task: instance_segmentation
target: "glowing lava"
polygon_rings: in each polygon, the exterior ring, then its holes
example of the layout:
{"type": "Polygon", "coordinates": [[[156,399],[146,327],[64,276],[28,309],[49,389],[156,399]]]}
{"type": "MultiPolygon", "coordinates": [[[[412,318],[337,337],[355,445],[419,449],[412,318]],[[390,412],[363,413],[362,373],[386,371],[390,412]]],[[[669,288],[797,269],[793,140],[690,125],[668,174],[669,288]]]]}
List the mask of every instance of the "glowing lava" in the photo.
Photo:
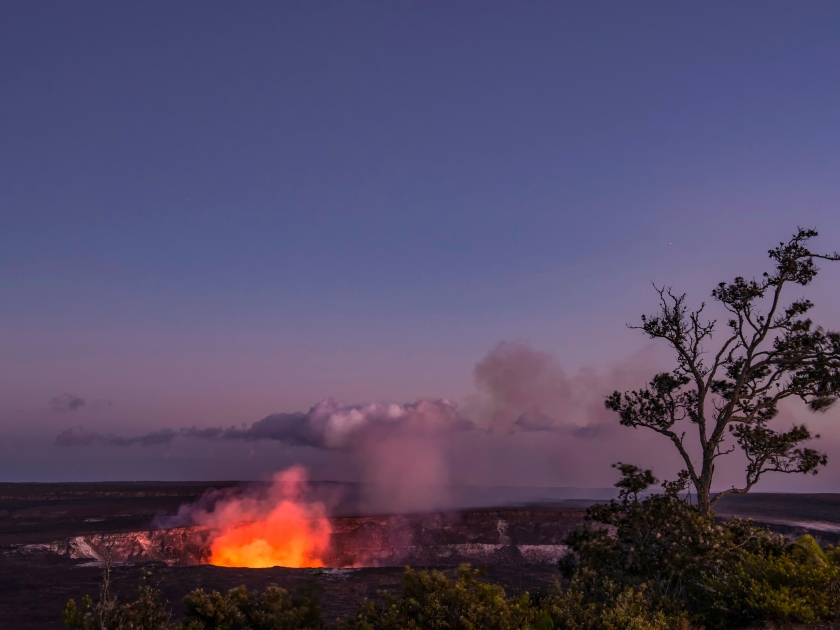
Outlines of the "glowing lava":
{"type": "Polygon", "coordinates": [[[302,467],[296,466],[276,475],[268,496],[261,498],[244,497],[229,499],[216,506],[212,519],[214,532],[210,545],[210,564],[231,567],[265,568],[275,566],[298,568],[323,566],[322,556],[329,546],[332,530],[322,503],[305,501],[306,473],[302,467]]]}

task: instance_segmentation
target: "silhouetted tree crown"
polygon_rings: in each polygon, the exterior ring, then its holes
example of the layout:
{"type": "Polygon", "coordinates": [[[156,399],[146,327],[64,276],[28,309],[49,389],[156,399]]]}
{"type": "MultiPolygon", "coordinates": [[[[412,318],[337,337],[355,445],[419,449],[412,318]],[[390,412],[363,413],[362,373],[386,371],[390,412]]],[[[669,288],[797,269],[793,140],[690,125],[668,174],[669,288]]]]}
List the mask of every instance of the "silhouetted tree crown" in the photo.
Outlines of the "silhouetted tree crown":
{"type": "Polygon", "coordinates": [[[796,425],[783,432],[769,427],[770,422],[777,414],[780,401],[797,396],[814,411],[826,411],[840,396],[840,333],[816,327],[806,315],[814,303],[801,297],[783,306],[782,293],[788,284],[807,286],[819,272],[814,259],[839,261],[840,254],[816,255],[806,245],[818,232],[800,228],[788,242],[768,251],[775,268],[758,279],[735,278],[731,283],[721,282],[711,294],[729,313],[724,340],[716,349],[710,348],[717,321],[703,318],[705,302],[696,310],[688,310],[684,294],[675,294],[671,288],[657,288],[661,306],[658,314],[642,317],[638,329],[651,338],[665,340],[675,352],[676,366],[672,371],[655,375],[647,386],[639,390],[613,393],[605,400],[606,408],[617,412],[624,426],[649,428],[671,439],[686,464],[684,477],[695,486],[700,513],[707,516],[715,502],[727,494],[748,492],[765,472],[804,473],[815,474],[828,458],[814,449],[801,447],[802,443],[814,437],[806,425],[796,425]],[[744,485],[710,496],[715,460],[740,448],[747,460],[744,485]],[[697,442],[685,442],[689,425],[695,425],[697,442]],[[691,456],[698,451],[698,462],[691,456]]]}

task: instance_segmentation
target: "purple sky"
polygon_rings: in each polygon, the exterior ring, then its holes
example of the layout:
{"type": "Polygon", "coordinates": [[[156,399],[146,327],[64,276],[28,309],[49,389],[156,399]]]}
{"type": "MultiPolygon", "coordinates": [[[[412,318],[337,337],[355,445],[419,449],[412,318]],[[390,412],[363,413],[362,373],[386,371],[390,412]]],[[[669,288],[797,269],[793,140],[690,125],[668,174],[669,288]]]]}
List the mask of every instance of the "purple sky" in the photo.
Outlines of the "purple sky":
{"type": "MultiPolygon", "coordinates": [[[[128,437],[166,428],[246,426],[272,413],[305,411],[327,396],[352,404],[446,398],[472,410],[482,394],[473,369],[502,341],[522,341],[574,375],[589,366],[604,385],[618,369],[635,387],[668,358],[623,325],[656,306],[650,282],[673,284],[700,302],[719,281],[764,270],[766,250],[800,225],[819,228],[821,249],[840,250],[840,6],[836,2],[642,3],[254,2],[2,3],[0,17],[0,480],[253,478],[302,460],[317,478],[361,478],[363,465],[348,454],[265,442],[221,444],[179,438],[161,447],[57,446],[54,437],[69,428],[128,437]]],[[[454,436],[443,455],[451,482],[609,486],[611,461],[645,459],[664,476],[675,461],[649,445],[657,437],[620,429],[593,440],[562,433],[516,433],[500,439],[454,436]]],[[[819,478],[769,479],[764,489],[828,490],[840,480],[840,413],[815,420],[832,461],[819,478]]],[[[818,303],[817,323],[840,329],[840,270],[828,267],[807,294],[818,303]]]]}

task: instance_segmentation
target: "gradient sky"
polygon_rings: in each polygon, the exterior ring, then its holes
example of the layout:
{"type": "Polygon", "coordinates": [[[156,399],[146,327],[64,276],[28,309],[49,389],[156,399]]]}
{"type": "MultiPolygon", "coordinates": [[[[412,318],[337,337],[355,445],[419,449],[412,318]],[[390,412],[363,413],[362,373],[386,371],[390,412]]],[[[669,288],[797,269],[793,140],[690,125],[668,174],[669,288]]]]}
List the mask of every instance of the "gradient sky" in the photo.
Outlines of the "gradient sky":
{"type": "MultiPolygon", "coordinates": [[[[834,1],[734,3],[167,2],[1,3],[0,18],[0,478],[8,480],[256,477],[303,457],[321,478],[354,476],[340,457],[262,444],[224,448],[182,444],[166,449],[60,449],[53,442],[58,431],[77,426],[125,435],[162,428],[250,423],[273,412],[305,410],[327,395],[351,403],[445,397],[463,403],[474,393],[473,368],[500,340],[520,340],[553,356],[571,372],[587,365],[602,372],[655,351],[623,324],[656,307],[650,281],[671,284],[701,301],[718,281],[764,270],[766,250],[801,225],[820,229],[819,247],[840,250],[840,5],[834,1]],[[58,412],[51,401],[67,393],[86,404],[58,412]]],[[[569,485],[611,484],[611,471],[551,463],[548,450],[512,475],[455,471],[453,480],[569,485]]],[[[818,323],[840,328],[840,269],[827,268],[812,289],[818,323]]],[[[820,425],[833,465],[818,479],[782,480],[773,488],[828,489],[840,482],[840,432],[823,418],[820,425]]]]}

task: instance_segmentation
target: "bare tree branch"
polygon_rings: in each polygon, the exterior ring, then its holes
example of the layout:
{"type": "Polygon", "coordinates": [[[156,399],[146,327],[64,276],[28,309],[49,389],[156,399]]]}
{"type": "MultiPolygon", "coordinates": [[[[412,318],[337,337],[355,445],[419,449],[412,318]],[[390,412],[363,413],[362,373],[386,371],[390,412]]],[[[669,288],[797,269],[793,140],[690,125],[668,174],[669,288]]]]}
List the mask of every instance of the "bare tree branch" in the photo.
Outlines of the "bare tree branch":
{"type": "Polygon", "coordinates": [[[687,308],[685,294],[675,294],[670,287],[654,287],[659,296],[659,313],[641,318],[641,325],[629,327],[641,330],[652,339],[664,339],[675,353],[676,367],[670,372],[656,374],[645,388],[623,393],[615,392],[605,400],[606,407],[617,412],[623,425],[649,428],[669,438],[685,461],[688,474],[697,491],[699,509],[707,514],[716,500],[733,493],[747,493],[766,472],[814,474],[826,461],[825,455],[799,445],[813,437],[804,425],[785,431],[772,430],[767,424],[777,416],[780,401],[793,397],[801,398],[813,411],[825,411],[840,397],[840,333],[816,328],[806,316],[814,304],[806,299],[797,299],[782,309],[782,295],[787,284],[808,285],[819,272],[813,259],[839,261],[840,254],[813,254],[806,243],[818,233],[814,230],[799,228],[790,240],[768,251],[775,268],[757,280],[737,277],[730,283],[720,283],[711,295],[732,316],[727,323],[730,332],[708,366],[704,361],[706,342],[712,340],[717,321],[704,319],[705,303],[695,310],[687,308]],[[747,457],[745,486],[724,491],[712,499],[711,492],[715,460],[740,449],[747,457]],[[686,433],[675,430],[676,425],[687,420],[697,425],[700,462],[696,466],[684,441],[686,433]],[[727,430],[735,438],[737,445],[723,446],[727,430]]]}

